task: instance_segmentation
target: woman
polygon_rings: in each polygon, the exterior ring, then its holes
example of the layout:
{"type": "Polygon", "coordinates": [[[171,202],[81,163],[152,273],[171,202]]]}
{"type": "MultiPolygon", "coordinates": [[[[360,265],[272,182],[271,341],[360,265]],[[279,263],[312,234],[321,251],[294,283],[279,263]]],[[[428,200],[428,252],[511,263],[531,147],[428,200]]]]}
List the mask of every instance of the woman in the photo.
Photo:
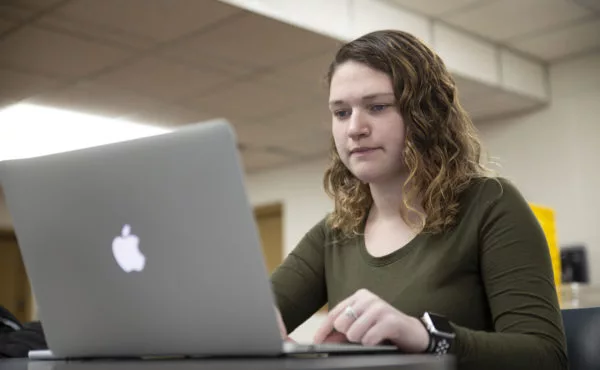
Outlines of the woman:
{"type": "Polygon", "coordinates": [[[480,162],[481,146],[469,117],[459,104],[454,82],[439,56],[414,37],[401,31],[380,31],[368,34],[341,47],[330,67],[328,78],[333,141],[330,164],[324,179],[325,189],[335,202],[334,211],[310,230],[272,276],[272,284],[285,331],[291,332],[327,302],[331,309],[315,336],[315,342],[347,341],[371,345],[388,341],[407,353],[453,353],[457,358],[460,368],[489,369],[567,369],[565,340],[546,238],[530,208],[517,189],[506,180],[493,177],[480,162]]]}

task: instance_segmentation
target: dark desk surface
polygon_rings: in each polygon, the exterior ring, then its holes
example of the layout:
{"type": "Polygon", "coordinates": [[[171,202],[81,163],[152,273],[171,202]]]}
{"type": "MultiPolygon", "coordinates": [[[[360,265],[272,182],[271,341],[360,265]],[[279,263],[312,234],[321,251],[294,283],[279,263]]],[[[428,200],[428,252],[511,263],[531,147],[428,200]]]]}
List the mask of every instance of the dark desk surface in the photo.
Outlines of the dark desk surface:
{"type": "Polygon", "coordinates": [[[226,359],[188,360],[107,361],[88,361],[84,362],[76,361],[71,362],[51,361],[30,361],[23,359],[0,360],[0,370],[110,370],[114,369],[137,370],[154,370],[161,369],[184,370],[276,370],[291,369],[298,370],[343,369],[354,370],[365,369],[376,370],[380,369],[391,370],[397,369],[406,370],[450,370],[455,369],[454,359],[450,357],[439,357],[419,355],[381,355],[338,355],[329,357],[313,358],[226,359]]]}

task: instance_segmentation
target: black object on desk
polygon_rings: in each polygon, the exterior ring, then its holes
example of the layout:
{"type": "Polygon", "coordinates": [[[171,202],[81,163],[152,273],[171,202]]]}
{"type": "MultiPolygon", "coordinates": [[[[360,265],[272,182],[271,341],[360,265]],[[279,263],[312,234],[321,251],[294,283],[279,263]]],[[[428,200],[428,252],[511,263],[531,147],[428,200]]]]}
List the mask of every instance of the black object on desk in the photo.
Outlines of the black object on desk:
{"type": "Polygon", "coordinates": [[[600,339],[600,307],[590,307],[586,308],[578,308],[561,310],[568,348],[569,366],[571,370],[596,370],[600,369],[600,339]]]}
{"type": "Polygon", "coordinates": [[[186,360],[170,360],[120,361],[101,360],[80,362],[76,361],[67,362],[57,361],[29,361],[25,359],[0,360],[0,370],[122,370],[157,370],[161,369],[178,370],[282,370],[286,369],[303,370],[324,370],[328,369],[369,370],[446,370],[456,369],[453,356],[415,355],[405,355],[379,354],[377,355],[339,355],[328,357],[298,358],[248,358],[226,359],[186,360]]]}
{"type": "Polygon", "coordinates": [[[589,283],[589,277],[588,260],[586,248],[583,246],[578,245],[574,246],[567,246],[561,247],[560,253],[561,257],[562,283],[572,283],[576,282],[581,283],[589,283]]]}

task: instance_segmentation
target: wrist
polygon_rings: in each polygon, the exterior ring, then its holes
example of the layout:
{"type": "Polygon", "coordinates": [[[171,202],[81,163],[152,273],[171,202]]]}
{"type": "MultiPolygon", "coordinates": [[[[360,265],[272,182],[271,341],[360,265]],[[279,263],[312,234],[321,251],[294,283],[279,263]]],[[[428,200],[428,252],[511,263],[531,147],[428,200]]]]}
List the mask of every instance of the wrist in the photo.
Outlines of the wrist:
{"type": "Polygon", "coordinates": [[[410,331],[414,340],[414,352],[418,353],[422,353],[426,352],[429,348],[431,343],[431,339],[430,334],[421,320],[417,318],[411,317],[411,324],[413,329],[410,331]]]}

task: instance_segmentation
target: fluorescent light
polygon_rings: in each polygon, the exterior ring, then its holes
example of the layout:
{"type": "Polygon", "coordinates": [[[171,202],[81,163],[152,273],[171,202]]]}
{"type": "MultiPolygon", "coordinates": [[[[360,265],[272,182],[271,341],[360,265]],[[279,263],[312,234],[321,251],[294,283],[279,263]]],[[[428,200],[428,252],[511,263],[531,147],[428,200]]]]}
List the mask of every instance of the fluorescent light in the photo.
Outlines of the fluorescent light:
{"type": "Polygon", "coordinates": [[[0,160],[25,158],[45,155],[95,146],[149,136],[158,135],[172,131],[166,128],[141,124],[118,119],[114,119],[49,107],[29,104],[16,104],[0,111],[0,160]]]}

